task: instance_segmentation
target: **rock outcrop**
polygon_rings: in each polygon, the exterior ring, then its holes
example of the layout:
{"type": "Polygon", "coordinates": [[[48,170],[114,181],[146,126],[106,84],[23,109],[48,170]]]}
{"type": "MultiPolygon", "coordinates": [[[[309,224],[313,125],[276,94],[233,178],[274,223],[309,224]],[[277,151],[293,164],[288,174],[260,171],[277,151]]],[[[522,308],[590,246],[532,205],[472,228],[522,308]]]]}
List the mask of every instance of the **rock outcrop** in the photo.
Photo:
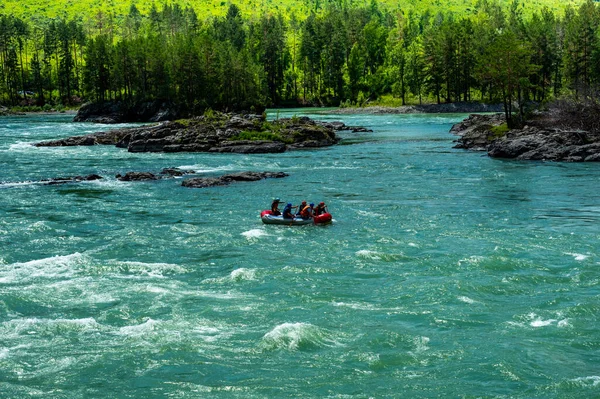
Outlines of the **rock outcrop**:
{"type": "Polygon", "coordinates": [[[192,188],[202,188],[227,185],[233,182],[250,181],[256,181],[269,178],[282,178],[288,176],[288,174],[281,172],[256,172],[248,171],[237,173],[224,175],[220,177],[210,177],[194,178],[183,181],[182,186],[192,188]]]}
{"type": "Polygon", "coordinates": [[[158,177],[152,173],[148,172],[128,172],[124,175],[118,174],[115,176],[117,180],[122,181],[140,181],[157,180],[161,177],[158,177]]]}
{"type": "MultiPolygon", "coordinates": [[[[282,172],[262,172],[247,171],[228,174],[218,177],[199,177],[183,180],[182,187],[199,188],[228,185],[233,182],[246,182],[257,181],[269,178],[280,178],[287,177],[289,174],[282,172]]],[[[123,175],[119,174],[115,176],[117,180],[126,182],[145,181],[153,181],[183,176],[189,174],[195,174],[195,171],[183,170],[176,168],[164,168],[158,175],[150,172],[137,172],[133,171],[127,172],[123,175]]],[[[103,179],[103,177],[96,174],[91,174],[86,176],[60,177],[35,181],[5,182],[0,182],[0,186],[5,185],[5,186],[16,185],[26,183],[30,184],[51,185],[55,185],[103,179]]]]}
{"type": "Polygon", "coordinates": [[[27,183],[31,184],[48,185],[57,185],[70,183],[74,183],[86,181],[91,181],[103,179],[103,177],[96,174],[91,174],[84,176],[60,177],[48,179],[44,179],[37,181],[31,181],[9,182],[0,182],[0,185],[11,185],[27,183]]]}
{"type": "Polygon", "coordinates": [[[466,119],[452,127],[451,132],[460,136],[455,147],[479,151],[486,151],[490,157],[523,160],[539,160],[577,162],[600,161],[600,131],[585,125],[579,127],[577,123],[571,123],[562,110],[549,109],[551,110],[536,113],[521,129],[507,129],[503,115],[471,115],[466,119]]]}
{"type": "Polygon", "coordinates": [[[68,146],[108,144],[127,149],[131,152],[203,152],[234,153],[279,153],[290,149],[317,148],[336,144],[340,139],[335,135],[335,130],[354,129],[358,127],[348,127],[342,123],[317,122],[306,117],[279,119],[275,121],[266,121],[263,116],[250,114],[244,115],[214,113],[196,118],[163,123],[149,126],[120,129],[94,134],[38,143],[35,146],[68,146]]]}

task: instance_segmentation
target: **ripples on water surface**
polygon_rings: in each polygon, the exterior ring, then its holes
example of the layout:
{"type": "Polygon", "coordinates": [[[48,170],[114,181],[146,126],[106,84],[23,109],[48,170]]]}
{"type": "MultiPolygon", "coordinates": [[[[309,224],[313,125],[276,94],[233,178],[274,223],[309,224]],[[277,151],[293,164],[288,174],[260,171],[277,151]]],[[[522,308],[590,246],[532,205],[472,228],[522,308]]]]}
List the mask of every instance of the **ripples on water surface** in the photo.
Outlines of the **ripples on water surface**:
{"type": "MultiPolygon", "coordinates": [[[[503,397],[575,398],[600,396],[600,333],[599,329],[600,235],[599,164],[524,163],[489,159],[481,154],[453,149],[449,126],[466,115],[333,115],[321,113],[312,116],[373,128],[373,133],[342,133],[343,145],[319,150],[270,155],[205,154],[132,154],[114,147],[34,148],[30,142],[101,130],[107,126],[69,123],[69,116],[0,118],[0,181],[11,183],[0,185],[0,397],[105,398],[111,397],[236,398],[503,397]],[[111,176],[128,171],[157,171],[175,166],[217,175],[237,171],[286,171],[290,177],[205,189],[184,189],[179,179],[150,182],[118,182],[111,176]],[[261,225],[259,214],[275,195],[292,202],[325,200],[334,216],[334,225],[293,227],[261,225]],[[109,177],[101,181],[54,186],[17,182],[93,173],[109,177]]],[[[316,111],[280,111],[280,117],[316,111]]]]}

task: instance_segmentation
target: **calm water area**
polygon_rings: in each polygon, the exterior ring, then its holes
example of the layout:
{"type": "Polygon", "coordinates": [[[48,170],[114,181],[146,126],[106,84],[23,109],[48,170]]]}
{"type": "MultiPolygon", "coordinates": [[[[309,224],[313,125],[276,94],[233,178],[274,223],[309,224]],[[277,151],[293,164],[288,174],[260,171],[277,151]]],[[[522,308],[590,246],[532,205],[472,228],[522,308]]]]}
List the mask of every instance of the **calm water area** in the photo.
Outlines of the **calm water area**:
{"type": "Polygon", "coordinates": [[[0,117],[0,398],[600,398],[600,164],[525,162],[489,159],[485,154],[452,148],[454,137],[447,131],[467,114],[411,115],[334,115],[326,109],[270,110],[269,118],[307,115],[319,119],[369,127],[373,133],[342,132],[339,146],[279,154],[133,153],[111,146],[36,148],[33,142],[105,130],[114,126],[71,122],[71,114],[0,117]],[[179,178],[147,182],[120,182],[113,176],[130,171],[160,172],[164,167],[179,167],[207,177],[242,171],[284,171],[289,177],[203,189],[184,189],[179,178]],[[263,226],[258,215],[275,196],[292,203],[325,201],[335,221],[329,226],[263,226]],[[92,174],[104,175],[104,180],[60,185],[39,185],[41,179],[92,174]]]}

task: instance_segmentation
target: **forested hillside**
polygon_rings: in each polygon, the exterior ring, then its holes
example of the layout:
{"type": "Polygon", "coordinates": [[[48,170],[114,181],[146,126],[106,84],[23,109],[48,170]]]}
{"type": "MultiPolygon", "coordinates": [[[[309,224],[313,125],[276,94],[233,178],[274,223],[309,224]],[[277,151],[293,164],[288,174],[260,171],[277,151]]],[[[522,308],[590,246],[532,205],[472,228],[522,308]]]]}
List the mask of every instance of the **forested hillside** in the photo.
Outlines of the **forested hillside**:
{"type": "Polygon", "coordinates": [[[299,16],[274,10],[245,18],[237,5],[230,4],[224,16],[212,17],[198,14],[194,8],[175,5],[152,6],[146,14],[131,4],[125,18],[117,22],[110,15],[99,13],[85,23],[81,18],[21,18],[6,14],[0,17],[0,102],[7,105],[77,104],[83,101],[123,100],[132,103],[157,99],[171,102],[187,112],[196,113],[208,108],[235,109],[291,104],[363,104],[383,96],[392,96],[400,102],[504,101],[509,108],[526,100],[543,101],[562,94],[591,96],[600,84],[600,12],[595,2],[589,0],[575,8],[567,6],[561,13],[546,8],[529,10],[517,1],[506,7],[494,2],[480,1],[465,15],[449,11],[395,12],[374,1],[362,6],[328,3],[317,12],[299,16]]]}
{"type": "MultiPolygon", "coordinates": [[[[192,8],[202,17],[226,15],[228,8],[232,2],[220,0],[173,0],[169,1],[143,0],[130,1],[114,0],[101,1],[91,0],[4,0],[0,5],[0,13],[10,14],[20,18],[74,18],[91,19],[100,12],[119,20],[128,14],[130,5],[134,4],[140,12],[148,14],[154,4],[161,4],[178,5],[183,8],[192,8]]],[[[312,12],[320,13],[331,5],[338,7],[361,7],[368,6],[372,0],[245,0],[235,3],[246,18],[257,16],[271,12],[281,12],[286,17],[295,14],[298,18],[302,19],[312,12]]],[[[440,11],[451,12],[463,15],[472,12],[481,0],[379,0],[380,5],[394,13],[401,12],[407,13],[412,12],[422,13],[428,10],[433,13],[440,11]]],[[[555,12],[560,12],[568,5],[576,7],[581,4],[582,0],[534,0],[521,3],[527,5],[528,11],[539,10],[546,7],[555,12]]],[[[508,7],[512,0],[497,0],[502,7],[508,7]]]]}

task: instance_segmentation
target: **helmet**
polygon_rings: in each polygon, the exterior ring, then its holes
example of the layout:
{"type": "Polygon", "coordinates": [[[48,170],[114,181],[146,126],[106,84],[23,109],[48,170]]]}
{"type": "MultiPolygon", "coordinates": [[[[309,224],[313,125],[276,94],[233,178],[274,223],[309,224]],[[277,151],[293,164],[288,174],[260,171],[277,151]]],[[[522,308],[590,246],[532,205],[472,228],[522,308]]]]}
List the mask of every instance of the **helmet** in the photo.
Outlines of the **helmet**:
{"type": "Polygon", "coordinates": [[[288,204],[285,206],[290,207],[292,206],[292,203],[286,203],[288,204]]]}
{"type": "Polygon", "coordinates": [[[306,204],[306,201],[304,200],[303,199],[302,204],[306,204]]]}
{"type": "Polygon", "coordinates": [[[312,203],[308,204],[312,207],[314,207],[314,203],[312,203]]]}
{"type": "Polygon", "coordinates": [[[272,201],[275,202],[281,202],[280,198],[276,198],[272,201]]]}
{"type": "Polygon", "coordinates": [[[326,204],[324,202],[320,202],[319,205],[323,206],[326,204]]]}

